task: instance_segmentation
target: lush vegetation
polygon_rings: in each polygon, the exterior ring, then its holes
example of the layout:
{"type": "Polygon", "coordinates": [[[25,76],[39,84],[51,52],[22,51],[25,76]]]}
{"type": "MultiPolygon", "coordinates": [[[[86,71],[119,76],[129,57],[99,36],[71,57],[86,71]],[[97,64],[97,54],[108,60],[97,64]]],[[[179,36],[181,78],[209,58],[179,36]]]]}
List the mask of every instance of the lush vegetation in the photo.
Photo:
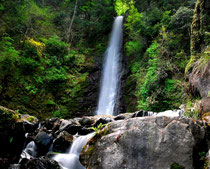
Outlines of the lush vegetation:
{"type": "Polygon", "coordinates": [[[102,53],[105,49],[108,37],[107,34],[110,32],[114,11],[113,3],[109,0],[104,1],[90,0],[79,0],[74,1],[66,0],[27,0],[19,1],[5,0],[0,3],[1,26],[0,29],[0,50],[1,54],[0,61],[0,104],[15,110],[19,110],[22,113],[28,113],[33,114],[40,118],[52,116],[69,117],[75,113],[80,112],[82,108],[88,111],[90,107],[82,107],[81,103],[83,99],[83,94],[85,89],[88,84],[88,77],[89,73],[93,68],[94,63],[100,59],[102,53]]]}
{"type": "Polygon", "coordinates": [[[124,13],[127,17],[125,25],[125,29],[127,34],[126,38],[125,49],[126,56],[128,57],[129,67],[129,74],[125,90],[129,90],[129,95],[127,95],[126,100],[128,107],[128,111],[133,111],[140,109],[155,111],[161,111],[178,108],[186,99],[184,92],[184,71],[190,57],[190,27],[192,20],[194,6],[192,1],[164,1],[159,2],[153,1],[123,1],[126,8],[126,10],[118,10],[118,13],[124,13]]]}
{"type": "Polygon", "coordinates": [[[14,1],[10,0],[4,0],[0,2],[0,36],[0,105],[25,113],[32,114],[40,118],[52,116],[67,117],[76,116],[78,112],[92,112],[91,105],[81,106],[85,96],[86,89],[89,84],[89,78],[95,67],[94,64],[100,62],[106,47],[112,25],[113,16],[120,15],[125,15],[125,22],[124,26],[125,30],[124,48],[126,56],[128,59],[128,74],[125,87],[126,92],[125,96],[127,111],[134,111],[138,109],[157,111],[178,108],[186,99],[184,92],[184,75],[185,69],[190,57],[190,27],[192,20],[194,4],[194,0],[165,0],[163,1],[143,0],[30,0],[14,1]]]}

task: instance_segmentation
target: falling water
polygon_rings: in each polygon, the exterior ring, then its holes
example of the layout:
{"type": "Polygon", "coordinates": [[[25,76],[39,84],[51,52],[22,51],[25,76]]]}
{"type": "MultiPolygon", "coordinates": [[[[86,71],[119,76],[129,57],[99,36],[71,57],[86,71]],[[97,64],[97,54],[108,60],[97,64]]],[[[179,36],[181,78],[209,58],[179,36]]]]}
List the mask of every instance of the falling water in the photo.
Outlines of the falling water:
{"type": "Polygon", "coordinates": [[[20,162],[21,160],[21,159],[25,158],[30,159],[32,157],[36,157],[37,155],[37,149],[36,145],[34,141],[30,141],[32,142],[28,143],[24,150],[23,150],[21,154],[21,157],[20,162]]]}
{"type": "Polygon", "coordinates": [[[85,169],[85,168],[79,161],[79,156],[82,149],[88,141],[93,135],[93,133],[92,133],[85,136],[81,136],[76,139],[73,143],[68,154],[60,154],[56,155],[53,159],[58,162],[62,169],[85,169]]]}
{"type": "Polygon", "coordinates": [[[98,107],[97,110],[97,114],[108,114],[113,115],[113,113],[118,96],[117,96],[119,92],[119,85],[120,75],[119,77],[120,71],[120,58],[122,46],[123,38],[123,16],[119,16],[115,18],[114,25],[113,24],[111,39],[109,45],[105,54],[105,58],[103,67],[101,85],[99,97],[98,107]]]}

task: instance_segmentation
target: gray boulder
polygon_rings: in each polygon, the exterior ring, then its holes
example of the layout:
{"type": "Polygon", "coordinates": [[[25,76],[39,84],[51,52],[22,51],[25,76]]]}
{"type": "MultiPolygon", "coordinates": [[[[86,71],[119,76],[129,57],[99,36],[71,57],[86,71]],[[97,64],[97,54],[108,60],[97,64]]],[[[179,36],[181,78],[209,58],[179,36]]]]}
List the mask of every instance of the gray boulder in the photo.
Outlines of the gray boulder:
{"type": "Polygon", "coordinates": [[[210,61],[207,62],[209,63],[204,64],[199,61],[197,61],[192,69],[191,73],[190,70],[187,75],[187,79],[189,82],[189,86],[188,90],[195,96],[200,96],[202,98],[209,97],[210,89],[210,61]]]}
{"type": "Polygon", "coordinates": [[[102,131],[97,133],[82,150],[80,157],[80,161],[86,168],[97,169],[149,169],[169,169],[178,166],[181,168],[183,167],[186,169],[201,168],[203,164],[200,163],[198,153],[201,151],[206,151],[207,147],[205,138],[206,130],[202,123],[196,122],[190,119],[184,118],[162,116],[162,117],[153,116],[151,117],[140,117],[124,120],[120,120],[109,123],[102,131]]]}

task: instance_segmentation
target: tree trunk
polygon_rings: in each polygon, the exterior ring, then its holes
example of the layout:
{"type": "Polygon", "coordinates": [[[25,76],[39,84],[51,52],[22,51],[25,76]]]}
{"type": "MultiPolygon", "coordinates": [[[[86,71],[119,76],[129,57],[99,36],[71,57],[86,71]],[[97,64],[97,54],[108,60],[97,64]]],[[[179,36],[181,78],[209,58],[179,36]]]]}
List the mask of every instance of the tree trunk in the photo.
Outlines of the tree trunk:
{"type": "Polygon", "coordinates": [[[71,35],[73,22],[76,14],[77,4],[78,4],[78,0],[76,0],[75,3],[73,14],[69,27],[67,33],[67,43],[69,43],[71,39],[71,35]]]}

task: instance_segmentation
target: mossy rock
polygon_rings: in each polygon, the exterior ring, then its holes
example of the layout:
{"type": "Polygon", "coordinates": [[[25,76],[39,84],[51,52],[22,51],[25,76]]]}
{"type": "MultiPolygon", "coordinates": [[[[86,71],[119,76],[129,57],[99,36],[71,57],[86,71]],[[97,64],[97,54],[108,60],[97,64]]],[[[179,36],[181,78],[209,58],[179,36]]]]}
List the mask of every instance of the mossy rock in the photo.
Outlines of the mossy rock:
{"type": "Polygon", "coordinates": [[[25,114],[20,116],[22,117],[18,120],[21,121],[27,121],[31,123],[37,123],[38,121],[38,120],[35,116],[27,115],[29,114],[25,114]]]}
{"type": "Polygon", "coordinates": [[[2,106],[0,106],[0,129],[4,128],[8,128],[9,127],[13,125],[11,124],[13,124],[20,119],[20,114],[12,110],[6,108],[2,106]]]}

